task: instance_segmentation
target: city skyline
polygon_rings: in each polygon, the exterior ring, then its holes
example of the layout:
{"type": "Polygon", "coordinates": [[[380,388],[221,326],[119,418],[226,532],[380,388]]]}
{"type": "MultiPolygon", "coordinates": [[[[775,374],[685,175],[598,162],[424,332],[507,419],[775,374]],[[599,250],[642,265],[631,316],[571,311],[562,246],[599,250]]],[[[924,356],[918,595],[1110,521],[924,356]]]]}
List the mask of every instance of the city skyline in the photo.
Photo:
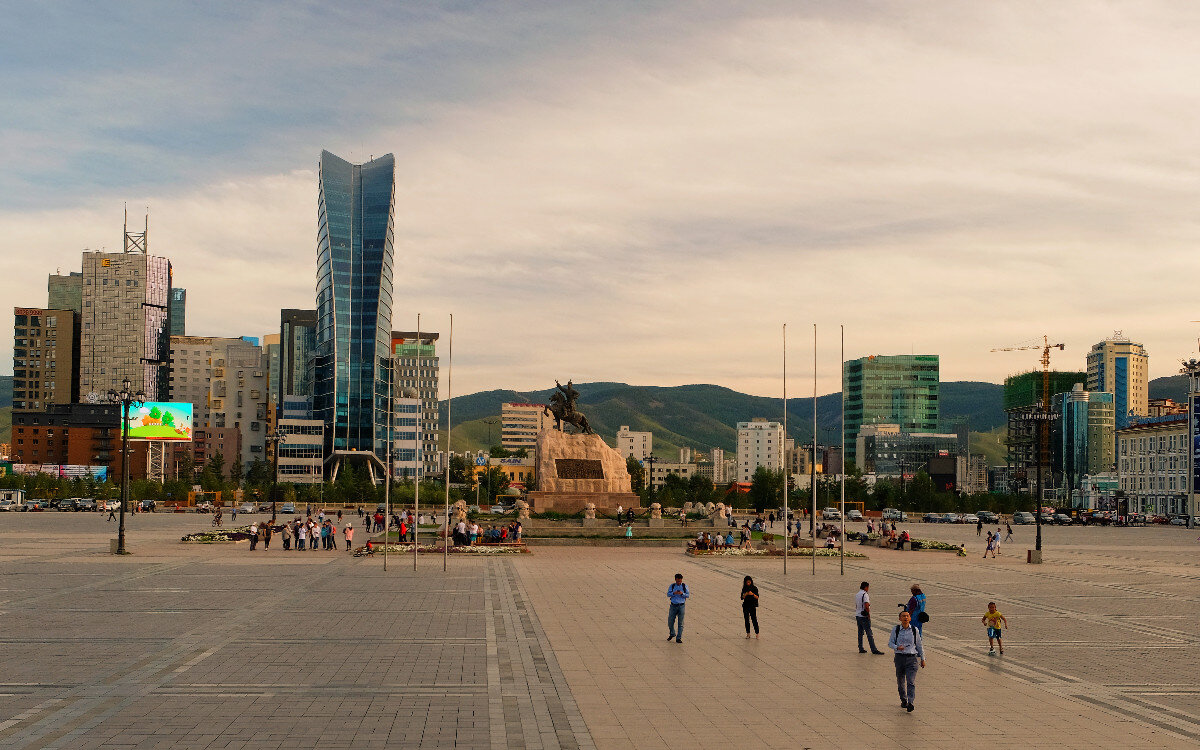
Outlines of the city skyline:
{"type": "MultiPolygon", "coordinates": [[[[821,324],[819,393],[839,391],[838,323],[847,324],[846,360],[873,354],[938,354],[944,379],[993,381],[1037,367],[1037,352],[990,353],[989,349],[1035,342],[1044,333],[1068,346],[1051,359],[1056,370],[1082,370],[1090,347],[1118,330],[1147,347],[1151,378],[1176,374],[1178,359],[1194,355],[1200,328],[1183,305],[1196,266],[1192,121],[1200,105],[1190,94],[1200,14],[1178,5],[1075,3],[971,7],[882,3],[860,10],[822,3],[691,7],[649,3],[513,8],[238,9],[216,18],[201,8],[19,8],[12,14],[16,40],[0,73],[13,105],[1,127],[14,153],[0,181],[0,244],[6,257],[23,259],[0,283],[12,306],[42,307],[47,273],[78,271],[81,249],[120,248],[122,206],[150,206],[151,253],[168,258],[187,296],[189,335],[256,336],[277,331],[280,308],[310,308],[315,288],[317,163],[322,148],[358,163],[396,153],[396,284],[392,329],[456,325],[455,394],[500,388],[540,390],[554,377],[662,385],[713,383],[760,396],[780,393],[780,325],[789,323],[789,395],[811,393],[811,321],[821,324]]],[[[12,372],[12,330],[0,327],[0,372],[12,372]]]]}

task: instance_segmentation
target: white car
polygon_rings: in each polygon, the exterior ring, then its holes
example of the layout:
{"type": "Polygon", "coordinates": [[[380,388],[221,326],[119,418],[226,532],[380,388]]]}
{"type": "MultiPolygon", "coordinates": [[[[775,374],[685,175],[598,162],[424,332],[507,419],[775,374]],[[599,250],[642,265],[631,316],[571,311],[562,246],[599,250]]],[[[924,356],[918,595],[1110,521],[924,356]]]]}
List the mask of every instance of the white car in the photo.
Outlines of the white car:
{"type": "Polygon", "coordinates": [[[847,520],[852,521],[862,521],[863,517],[862,513],[856,509],[853,509],[847,512],[847,520]]]}
{"type": "Polygon", "coordinates": [[[19,508],[19,504],[14,500],[4,500],[0,502],[0,512],[14,511],[19,508]]]}
{"type": "Polygon", "coordinates": [[[116,511],[120,509],[120,500],[115,499],[111,500],[104,501],[103,511],[116,511]]]}
{"type": "Polygon", "coordinates": [[[837,508],[827,507],[822,510],[822,520],[841,520],[841,513],[837,508]]]}
{"type": "Polygon", "coordinates": [[[980,518],[974,514],[967,514],[962,517],[962,523],[969,524],[977,524],[980,520],[980,518]]]}
{"type": "Polygon", "coordinates": [[[243,503],[238,509],[238,513],[252,513],[256,512],[255,506],[251,503],[243,503]]]}

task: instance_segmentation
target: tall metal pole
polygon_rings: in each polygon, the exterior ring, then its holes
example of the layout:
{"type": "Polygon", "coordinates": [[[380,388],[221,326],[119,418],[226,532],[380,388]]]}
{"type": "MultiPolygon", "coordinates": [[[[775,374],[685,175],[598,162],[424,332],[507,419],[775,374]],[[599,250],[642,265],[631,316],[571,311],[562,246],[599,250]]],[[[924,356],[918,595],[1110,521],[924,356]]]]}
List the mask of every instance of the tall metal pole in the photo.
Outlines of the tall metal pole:
{"type": "Polygon", "coordinates": [[[423,453],[421,449],[423,442],[423,432],[424,402],[421,390],[422,373],[421,366],[421,317],[419,312],[417,318],[417,354],[416,379],[417,385],[418,407],[417,432],[418,446],[417,450],[418,464],[414,489],[414,512],[411,519],[414,543],[413,556],[413,570],[417,569],[419,538],[418,514],[419,510],[419,492],[424,463],[423,453]]]}
{"type": "Polygon", "coordinates": [[[452,350],[453,328],[453,314],[450,313],[450,325],[448,353],[447,396],[446,448],[444,453],[445,465],[445,480],[444,484],[445,496],[445,533],[443,539],[443,571],[447,570],[449,542],[450,538],[449,497],[450,474],[449,465],[450,454],[449,447],[449,438],[451,426],[451,404],[452,350]]]}
{"type": "Polygon", "coordinates": [[[1196,463],[1198,455],[1196,435],[1197,387],[1200,376],[1200,361],[1193,359],[1182,361],[1182,372],[1188,376],[1188,437],[1186,442],[1185,463],[1187,470],[1187,522],[1188,528],[1195,528],[1194,519],[1197,512],[1195,497],[1196,489],[1195,476],[1197,468],[1196,463]]]}
{"type": "MultiPolygon", "coordinates": [[[[788,479],[790,467],[788,463],[786,445],[787,439],[787,374],[786,323],[784,323],[782,329],[783,361],[782,366],[783,384],[782,388],[783,396],[783,432],[781,449],[783,453],[783,500],[784,516],[783,520],[785,530],[789,529],[791,521],[789,517],[788,486],[788,479]]],[[[786,533],[783,548],[783,574],[787,575],[787,563],[788,549],[790,545],[790,533],[786,533]]]]}
{"type": "Polygon", "coordinates": [[[815,522],[817,510],[816,477],[815,466],[817,451],[817,323],[813,324],[813,382],[812,405],[813,448],[810,464],[810,489],[812,500],[812,516],[810,522],[810,532],[812,544],[812,573],[815,577],[816,569],[816,543],[815,522]]]}
{"type": "Polygon", "coordinates": [[[840,471],[841,477],[841,496],[840,501],[841,523],[840,552],[839,556],[840,568],[840,574],[844,576],[844,546],[846,541],[845,526],[846,519],[845,500],[845,481],[846,477],[845,456],[845,383],[844,324],[840,325],[841,333],[841,364],[840,369],[842,382],[841,393],[841,467],[840,471]]]}
{"type": "Polygon", "coordinates": [[[387,554],[391,514],[390,513],[390,485],[391,463],[392,427],[392,416],[395,408],[394,395],[394,349],[388,359],[389,371],[387,398],[388,410],[387,433],[385,453],[385,508],[383,554],[383,571],[387,571],[387,554]]]}
{"type": "Polygon", "coordinates": [[[128,502],[128,479],[129,469],[128,464],[129,460],[128,441],[128,416],[131,403],[126,392],[122,392],[122,460],[121,491],[121,504],[118,537],[118,554],[126,554],[125,541],[125,522],[126,506],[128,502]]]}

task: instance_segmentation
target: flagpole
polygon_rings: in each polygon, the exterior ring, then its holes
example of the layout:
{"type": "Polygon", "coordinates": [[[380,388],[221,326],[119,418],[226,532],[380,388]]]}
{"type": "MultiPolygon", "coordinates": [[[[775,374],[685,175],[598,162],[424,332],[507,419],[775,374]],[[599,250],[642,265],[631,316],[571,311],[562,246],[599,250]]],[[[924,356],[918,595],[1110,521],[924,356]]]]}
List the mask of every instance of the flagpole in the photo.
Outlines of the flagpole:
{"type": "Polygon", "coordinates": [[[415,473],[414,496],[414,512],[410,521],[413,526],[414,547],[413,554],[413,570],[417,570],[417,564],[419,540],[419,527],[417,523],[419,508],[419,490],[424,467],[423,444],[423,431],[424,403],[421,391],[422,380],[421,361],[422,342],[421,337],[421,314],[417,313],[416,346],[416,375],[418,410],[417,427],[417,467],[415,473]]]}
{"type": "Polygon", "coordinates": [[[842,433],[841,456],[841,495],[840,508],[841,514],[840,563],[840,573],[844,576],[844,547],[846,540],[845,525],[846,521],[845,500],[845,398],[844,375],[845,366],[844,345],[844,323],[841,327],[841,370],[843,382],[841,389],[841,429],[842,433]]]}
{"type": "Polygon", "coordinates": [[[810,465],[810,490],[812,501],[812,514],[810,528],[812,543],[812,572],[815,577],[816,570],[816,540],[815,525],[817,510],[816,474],[815,467],[817,451],[817,323],[813,324],[813,338],[814,342],[813,355],[813,393],[812,397],[813,439],[813,447],[810,465]]]}
{"type": "MultiPolygon", "coordinates": [[[[783,487],[784,527],[786,532],[790,525],[788,493],[788,473],[789,469],[786,444],[787,440],[787,374],[786,325],[784,322],[782,330],[783,356],[783,428],[782,445],[784,478],[783,487]]],[[[783,574],[787,574],[787,555],[790,542],[790,533],[786,533],[783,548],[783,574]]]]}
{"type": "Polygon", "coordinates": [[[449,462],[450,458],[449,439],[451,424],[451,392],[452,360],[453,314],[450,313],[450,328],[448,341],[447,402],[446,435],[446,448],[444,453],[445,467],[444,483],[445,495],[445,530],[443,538],[443,571],[447,571],[448,549],[450,537],[449,510],[450,506],[449,499],[449,487],[450,483],[449,462]]]}

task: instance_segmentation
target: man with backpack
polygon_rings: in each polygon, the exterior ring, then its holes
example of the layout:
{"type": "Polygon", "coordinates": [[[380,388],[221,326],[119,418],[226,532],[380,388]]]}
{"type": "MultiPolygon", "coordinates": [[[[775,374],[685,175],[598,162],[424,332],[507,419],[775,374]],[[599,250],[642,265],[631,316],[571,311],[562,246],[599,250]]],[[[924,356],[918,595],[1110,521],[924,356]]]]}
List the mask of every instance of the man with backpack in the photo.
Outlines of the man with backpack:
{"type": "Polygon", "coordinates": [[[912,626],[910,613],[905,609],[899,613],[899,623],[893,629],[887,646],[895,651],[894,660],[898,691],[902,706],[910,713],[915,709],[915,680],[918,668],[925,668],[925,662],[920,631],[912,626]]]}

